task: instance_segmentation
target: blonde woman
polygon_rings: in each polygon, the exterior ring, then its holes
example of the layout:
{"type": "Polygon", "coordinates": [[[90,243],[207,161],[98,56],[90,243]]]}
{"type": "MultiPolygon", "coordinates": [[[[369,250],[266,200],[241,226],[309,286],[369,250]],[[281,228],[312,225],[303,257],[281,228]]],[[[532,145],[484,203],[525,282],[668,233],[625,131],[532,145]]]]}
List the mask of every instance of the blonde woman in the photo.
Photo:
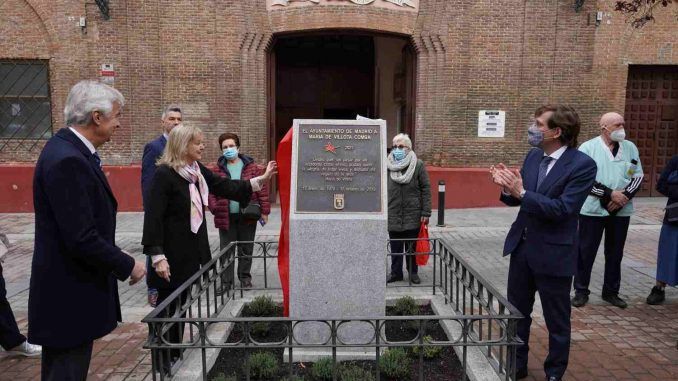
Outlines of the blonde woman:
{"type": "MultiPolygon", "coordinates": [[[[269,162],[265,173],[248,181],[233,180],[216,176],[199,162],[204,149],[203,134],[199,128],[180,124],[172,129],[165,149],[157,164],[157,169],[150,188],[149,201],[145,211],[142,243],[144,253],[150,256],[154,271],[149,271],[149,286],[158,289],[158,304],[160,304],[175,290],[211,259],[211,255],[205,220],[205,211],[208,204],[208,194],[235,200],[246,206],[253,191],[259,191],[277,170],[275,161],[269,162]]],[[[181,341],[181,327],[170,333],[169,339],[174,343],[181,341]]],[[[172,358],[178,357],[178,353],[172,353],[172,358]]]]}

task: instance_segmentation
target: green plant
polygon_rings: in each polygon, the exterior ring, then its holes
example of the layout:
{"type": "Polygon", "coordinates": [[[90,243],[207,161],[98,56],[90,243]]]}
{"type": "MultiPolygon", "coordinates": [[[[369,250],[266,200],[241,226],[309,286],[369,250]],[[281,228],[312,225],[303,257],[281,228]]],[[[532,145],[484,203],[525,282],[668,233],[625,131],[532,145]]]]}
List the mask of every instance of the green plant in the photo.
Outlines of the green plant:
{"type": "Polygon", "coordinates": [[[304,378],[299,376],[294,375],[290,377],[285,377],[280,380],[281,381],[304,381],[304,378]]]}
{"type": "Polygon", "coordinates": [[[271,297],[266,295],[262,295],[254,298],[253,301],[248,304],[248,315],[254,317],[270,317],[275,316],[278,307],[273,301],[271,297]]]}
{"type": "MultiPolygon", "coordinates": [[[[254,297],[252,302],[248,304],[248,308],[247,315],[254,317],[272,317],[276,315],[278,307],[273,301],[271,297],[266,295],[254,297]]],[[[267,336],[270,330],[270,323],[266,322],[256,322],[251,324],[251,334],[258,337],[267,336]]]]}
{"type": "Polygon", "coordinates": [[[235,375],[231,375],[227,376],[222,372],[223,373],[220,373],[215,377],[210,380],[212,381],[237,381],[237,379],[235,375]]]}
{"type": "Polygon", "coordinates": [[[405,296],[397,299],[394,308],[394,313],[398,316],[404,316],[419,315],[420,311],[419,307],[414,299],[410,296],[405,296]]]}
{"type": "MultiPolygon", "coordinates": [[[[416,316],[420,314],[420,309],[415,300],[410,296],[405,296],[397,299],[394,308],[394,314],[397,316],[416,316]]],[[[408,327],[413,330],[419,330],[419,321],[411,320],[406,322],[408,327]]]]}
{"type": "Polygon", "coordinates": [[[412,360],[408,356],[405,350],[401,348],[393,348],[386,350],[379,360],[379,365],[381,373],[382,373],[388,377],[398,379],[402,379],[408,377],[410,373],[411,365],[412,360]]]}
{"type": "Polygon", "coordinates": [[[340,367],[338,373],[338,379],[341,381],[374,381],[374,377],[372,373],[358,366],[354,365],[346,365],[340,367]]]}
{"type": "Polygon", "coordinates": [[[333,365],[333,361],[331,357],[325,357],[316,361],[313,365],[310,372],[312,376],[315,380],[332,380],[333,365]]]}
{"type": "Polygon", "coordinates": [[[266,379],[275,376],[278,371],[279,364],[274,354],[267,352],[256,352],[249,357],[244,366],[244,370],[246,373],[249,369],[250,376],[255,378],[266,379]]]}
{"type": "MultiPolygon", "coordinates": [[[[432,359],[438,357],[442,351],[442,347],[429,345],[420,346],[412,347],[412,351],[413,355],[418,356],[423,347],[423,357],[426,359],[432,359]]],[[[424,336],[423,340],[426,345],[426,343],[430,344],[433,340],[432,336],[426,335],[428,336],[424,336]]]]}

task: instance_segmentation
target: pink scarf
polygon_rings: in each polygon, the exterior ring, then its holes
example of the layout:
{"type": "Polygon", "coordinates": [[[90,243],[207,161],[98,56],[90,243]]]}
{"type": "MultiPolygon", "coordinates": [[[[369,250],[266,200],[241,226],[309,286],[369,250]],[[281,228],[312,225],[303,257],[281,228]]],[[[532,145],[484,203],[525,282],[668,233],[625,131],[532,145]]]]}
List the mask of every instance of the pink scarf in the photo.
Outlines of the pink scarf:
{"type": "Polygon", "coordinates": [[[206,182],[200,171],[200,168],[196,161],[193,164],[185,166],[176,170],[179,175],[190,183],[189,187],[191,202],[190,220],[191,224],[191,230],[193,233],[197,233],[204,219],[204,206],[208,206],[208,187],[206,182]]]}

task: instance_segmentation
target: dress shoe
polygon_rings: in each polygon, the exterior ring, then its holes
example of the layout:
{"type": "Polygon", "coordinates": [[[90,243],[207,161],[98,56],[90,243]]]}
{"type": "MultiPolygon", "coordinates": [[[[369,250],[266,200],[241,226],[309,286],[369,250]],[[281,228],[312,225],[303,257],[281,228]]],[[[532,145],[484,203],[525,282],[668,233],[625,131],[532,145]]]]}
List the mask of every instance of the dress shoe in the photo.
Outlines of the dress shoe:
{"type": "Polygon", "coordinates": [[[627,303],[623,300],[617,295],[603,295],[602,298],[605,301],[613,305],[622,309],[628,308],[627,307],[627,303]]]}
{"type": "Polygon", "coordinates": [[[554,376],[546,376],[546,381],[561,381],[562,379],[558,377],[554,376]]]}
{"type": "Polygon", "coordinates": [[[578,308],[583,306],[587,303],[589,298],[588,295],[584,294],[575,294],[571,301],[571,305],[578,308]]]}
{"type": "Polygon", "coordinates": [[[650,295],[646,298],[646,303],[652,305],[657,305],[663,303],[665,299],[665,293],[664,289],[660,289],[660,288],[656,286],[652,288],[650,295]]]}
{"type": "Polygon", "coordinates": [[[421,280],[417,274],[411,274],[410,277],[410,281],[414,284],[420,284],[421,282],[421,280]]]}
{"type": "Polygon", "coordinates": [[[526,368],[521,368],[516,371],[516,379],[518,380],[522,379],[527,378],[528,374],[528,369],[526,368]]]}
{"type": "Polygon", "coordinates": [[[251,280],[244,280],[242,281],[241,282],[241,287],[245,289],[249,289],[253,287],[251,280]]]}
{"type": "Polygon", "coordinates": [[[390,274],[388,278],[387,279],[387,283],[392,283],[397,281],[401,281],[403,280],[403,276],[399,276],[394,274],[390,274]]]}

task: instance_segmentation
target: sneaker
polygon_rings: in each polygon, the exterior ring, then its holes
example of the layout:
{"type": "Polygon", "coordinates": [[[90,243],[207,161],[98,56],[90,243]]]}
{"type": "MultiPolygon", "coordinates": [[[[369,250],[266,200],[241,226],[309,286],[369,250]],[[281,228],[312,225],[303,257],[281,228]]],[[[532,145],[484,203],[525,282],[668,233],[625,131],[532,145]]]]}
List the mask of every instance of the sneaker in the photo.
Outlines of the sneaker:
{"type": "Polygon", "coordinates": [[[646,303],[650,305],[657,305],[662,303],[665,299],[665,291],[656,286],[654,286],[651,291],[650,295],[646,298],[646,303]]]}
{"type": "Polygon", "coordinates": [[[578,308],[583,306],[587,303],[589,298],[588,295],[584,294],[575,294],[571,301],[571,305],[578,308]]]}
{"type": "Polygon", "coordinates": [[[615,294],[613,295],[603,295],[602,298],[605,301],[613,305],[622,309],[628,308],[627,307],[627,303],[617,295],[615,294]]]}
{"type": "Polygon", "coordinates": [[[42,352],[42,348],[40,345],[36,345],[32,344],[25,341],[16,347],[9,350],[7,354],[14,355],[18,355],[28,357],[35,357],[40,356],[42,352]]]}

